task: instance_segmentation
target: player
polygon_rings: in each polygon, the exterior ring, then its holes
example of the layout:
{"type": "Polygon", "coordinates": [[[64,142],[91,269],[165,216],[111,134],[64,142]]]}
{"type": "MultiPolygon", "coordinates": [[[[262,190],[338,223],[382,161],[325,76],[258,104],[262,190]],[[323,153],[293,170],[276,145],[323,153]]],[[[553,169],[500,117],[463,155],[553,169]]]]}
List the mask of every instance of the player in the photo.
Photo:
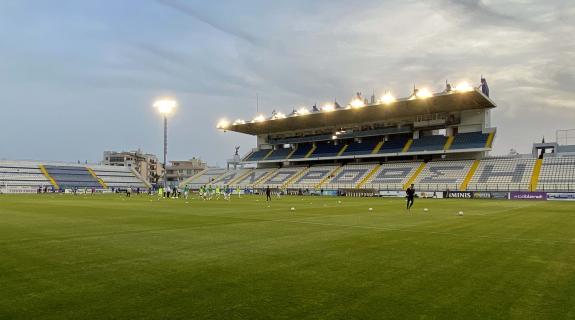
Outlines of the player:
{"type": "Polygon", "coordinates": [[[212,185],[210,185],[212,184],[208,185],[207,190],[207,199],[210,200],[211,200],[213,192],[212,185]]]}
{"type": "Polygon", "coordinates": [[[236,186],[236,191],[239,199],[240,197],[241,199],[241,195],[240,188],[239,186],[236,186]]]}
{"type": "Polygon", "coordinates": [[[271,198],[271,191],[269,186],[267,186],[265,191],[266,195],[266,202],[269,201],[273,200],[271,198]]]}
{"type": "Polygon", "coordinates": [[[219,185],[218,184],[215,188],[216,199],[219,200],[220,198],[221,190],[219,185]]]}
{"type": "Polygon", "coordinates": [[[415,193],[414,184],[411,184],[410,187],[407,188],[406,192],[407,204],[406,209],[409,210],[410,210],[412,206],[413,206],[415,193]]]}
{"type": "Polygon", "coordinates": [[[189,186],[187,185],[185,185],[184,190],[184,196],[185,200],[188,200],[189,194],[189,186]]]}
{"type": "Polygon", "coordinates": [[[224,188],[224,199],[228,201],[230,201],[231,191],[231,187],[230,189],[229,185],[226,185],[224,188]]]}

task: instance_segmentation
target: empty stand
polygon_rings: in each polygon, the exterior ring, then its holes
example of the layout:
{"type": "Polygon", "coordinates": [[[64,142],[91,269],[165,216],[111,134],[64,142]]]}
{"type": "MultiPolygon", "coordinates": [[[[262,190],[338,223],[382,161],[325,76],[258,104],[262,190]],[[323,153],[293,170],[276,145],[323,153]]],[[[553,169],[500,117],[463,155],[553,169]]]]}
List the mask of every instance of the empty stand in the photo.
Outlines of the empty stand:
{"type": "Polygon", "coordinates": [[[377,164],[353,164],[345,166],[340,170],[330,179],[322,186],[327,189],[332,188],[336,189],[347,188],[355,188],[373,169],[377,164]]]}
{"type": "Polygon", "coordinates": [[[87,168],[78,166],[50,165],[45,165],[44,167],[48,173],[51,178],[53,178],[61,189],[86,188],[98,188],[98,189],[102,187],[98,180],[91,175],[87,168]]]}
{"type": "Polygon", "coordinates": [[[336,157],[343,146],[342,144],[336,144],[332,142],[319,142],[316,144],[316,148],[312,154],[311,157],[336,157]]]}
{"type": "Polygon", "coordinates": [[[293,149],[287,148],[278,148],[280,149],[276,149],[264,160],[281,160],[286,159],[289,154],[293,151],[293,149]]]}
{"type": "Polygon", "coordinates": [[[376,138],[371,138],[369,139],[365,139],[360,142],[356,141],[350,144],[342,155],[345,156],[356,155],[360,155],[371,154],[372,152],[381,140],[376,138]]]}
{"type": "Polygon", "coordinates": [[[463,149],[480,148],[485,148],[485,147],[489,134],[484,134],[481,132],[471,132],[469,133],[461,133],[454,136],[453,142],[449,150],[463,149]]]}
{"type": "Polygon", "coordinates": [[[412,144],[408,151],[411,152],[438,151],[443,150],[444,146],[446,142],[447,138],[446,136],[438,135],[432,136],[425,136],[418,139],[414,139],[412,144]]]}
{"type": "Polygon", "coordinates": [[[248,174],[241,177],[237,180],[233,182],[235,186],[248,187],[252,187],[262,179],[271,173],[277,170],[277,168],[266,168],[264,169],[255,169],[251,170],[248,174]]]}
{"type": "Polygon", "coordinates": [[[245,156],[244,161],[257,161],[262,160],[270,153],[271,149],[260,149],[262,150],[257,150],[251,153],[246,157],[245,156]]]}
{"type": "Polygon", "coordinates": [[[312,144],[299,144],[297,148],[293,153],[289,159],[298,159],[305,158],[308,153],[312,150],[313,146],[312,144]]]}
{"type": "Polygon", "coordinates": [[[292,167],[288,168],[282,168],[276,171],[259,184],[263,187],[267,186],[274,187],[279,187],[284,185],[293,178],[298,175],[301,171],[305,169],[305,167],[292,167]]]}
{"type": "Polygon", "coordinates": [[[124,189],[129,187],[132,188],[141,188],[143,189],[148,187],[148,185],[138,177],[134,173],[130,168],[118,166],[90,166],[96,176],[102,180],[108,188],[117,188],[124,189]]]}
{"type": "Polygon", "coordinates": [[[11,187],[17,187],[34,189],[45,186],[51,186],[51,183],[41,171],[37,163],[18,162],[0,161],[0,188],[11,187]]]}
{"type": "Polygon", "coordinates": [[[474,160],[461,160],[459,161],[443,161],[429,162],[413,182],[416,186],[416,190],[427,191],[431,191],[458,190],[465,178],[474,160]]]}
{"type": "Polygon", "coordinates": [[[187,185],[193,188],[199,188],[200,186],[212,183],[218,178],[227,172],[228,170],[221,168],[210,168],[197,175],[192,177],[189,179],[181,183],[181,185],[187,185]]]}
{"type": "Polygon", "coordinates": [[[290,187],[295,188],[303,188],[310,189],[314,188],[321,182],[326,178],[330,178],[329,177],[333,171],[338,166],[315,166],[312,167],[294,182],[290,187]]]}
{"type": "Polygon", "coordinates": [[[371,188],[383,190],[403,190],[404,183],[407,183],[420,166],[422,162],[410,162],[406,163],[388,163],[382,164],[380,168],[364,183],[363,188],[371,188]]]}
{"type": "Polygon", "coordinates": [[[530,187],[530,181],[536,159],[510,158],[489,159],[481,160],[474,175],[467,186],[467,190],[481,190],[500,191],[515,190],[528,191],[530,187]]]}
{"type": "Polygon", "coordinates": [[[575,191],[575,157],[552,157],[548,158],[544,158],[543,161],[539,177],[539,181],[537,186],[537,190],[542,191],[575,191]]]}
{"type": "Polygon", "coordinates": [[[408,137],[394,137],[389,140],[384,142],[378,153],[382,154],[389,153],[396,153],[401,152],[405,145],[409,139],[408,137]]]}

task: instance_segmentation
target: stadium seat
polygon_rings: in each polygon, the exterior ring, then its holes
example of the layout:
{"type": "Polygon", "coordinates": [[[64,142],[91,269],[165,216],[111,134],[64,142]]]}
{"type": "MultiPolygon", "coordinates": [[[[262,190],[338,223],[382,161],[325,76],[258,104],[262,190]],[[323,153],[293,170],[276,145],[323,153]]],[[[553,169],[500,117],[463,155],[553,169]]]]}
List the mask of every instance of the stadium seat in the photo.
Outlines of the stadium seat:
{"type": "Polygon", "coordinates": [[[294,153],[293,153],[289,159],[298,159],[305,158],[306,155],[312,150],[313,146],[312,144],[299,144],[297,148],[294,153]]]}
{"type": "Polygon", "coordinates": [[[418,176],[414,181],[417,190],[422,191],[432,191],[459,190],[460,187],[467,175],[474,160],[461,160],[459,161],[440,161],[428,162],[418,176]]]}
{"type": "Polygon", "coordinates": [[[291,187],[294,188],[311,189],[315,188],[315,187],[332,173],[337,166],[315,166],[312,167],[294,182],[291,187]]]}
{"type": "Polygon", "coordinates": [[[537,186],[537,190],[542,191],[575,191],[575,157],[550,157],[543,159],[542,165],[537,186]]]}
{"type": "Polygon", "coordinates": [[[530,187],[530,181],[535,163],[535,158],[493,158],[481,160],[476,171],[467,187],[467,190],[474,191],[506,191],[511,190],[524,191],[528,191],[530,187]]]}
{"type": "Polygon", "coordinates": [[[332,142],[319,142],[316,144],[316,148],[310,157],[332,157],[337,156],[340,150],[342,149],[343,145],[341,144],[336,144],[332,142]]]}
{"type": "Polygon", "coordinates": [[[323,185],[324,188],[329,189],[354,188],[375,168],[376,164],[352,164],[344,166],[330,179],[323,185]]]}
{"type": "Polygon", "coordinates": [[[349,145],[345,151],[342,155],[343,156],[358,155],[371,154],[377,145],[381,140],[381,138],[372,138],[370,139],[365,139],[361,142],[355,141],[349,145]]]}
{"type": "Polygon", "coordinates": [[[481,132],[472,132],[466,133],[455,134],[453,142],[449,150],[463,149],[480,148],[484,148],[486,144],[489,134],[484,134],[481,132]]]}
{"type": "Polygon", "coordinates": [[[409,181],[421,164],[421,162],[409,162],[405,163],[385,163],[375,172],[363,186],[365,188],[372,188],[382,190],[403,190],[403,185],[409,181]]]}
{"type": "Polygon", "coordinates": [[[409,139],[408,137],[394,137],[389,140],[384,142],[378,153],[380,154],[391,153],[397,153],[402,151],[405,145],[409,139]]]}
{"type": "Polygon", "coordinates": [[[290,148],[280,148],[275,150],[264,160],[279,160],[286,159],[289,154],[291,153],[292,149],[290,148]]]}
{"type": "Polygon", "coordinates": [[[256,161],[261,160],[272,150],[268,149],[264,149],[260,150],[257,150],[251,153],[247,156],[245,157],[243,161],[256,161]]]}
{"type": "Polygon", "coordinates": [[[408,151],[409,152],[414,152],[435,151],[442,150],[446,142],[447,137],[442,135],[435,135],[433,136],[425,136],[418,139],[414,139],[412,144],[408,151]]]}

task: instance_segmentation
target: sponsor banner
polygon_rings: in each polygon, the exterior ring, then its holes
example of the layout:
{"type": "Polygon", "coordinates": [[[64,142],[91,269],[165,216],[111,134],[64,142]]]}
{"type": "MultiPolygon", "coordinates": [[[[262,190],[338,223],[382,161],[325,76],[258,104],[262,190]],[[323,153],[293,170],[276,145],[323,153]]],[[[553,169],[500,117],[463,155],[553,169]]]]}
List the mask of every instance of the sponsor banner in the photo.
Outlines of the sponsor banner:
{"type": "Polygon", "coordinates": [[[509,199],[509,194],[506,192],[491,192],[491,198],[494,199],[509,199]]]}
{"type": "Polygon", "coordinates": [[[543,192],[510,192],[510,199],[517,200],[546,200],[547,198],[547,193],[543,192]]]}
{"type": "Polygon", "coordinates": [[[490,199],[492,198],[492,194],[489,192],[477,192],[477,191],[473,193],[472,196],[475,199],[490,199]]]}
{"type": "Polygon", "coordinates": [[[380,190],[378,194],[379,196],[384,197],[405,197],[405,191],[392,191],[380,190]]]}
{"type": "Polygon", "coordinates": [[[427,191],[425,192],[416,192],[416,196],[420,198],[443,198],[443,192],[436,192],[430,191],[432,192],[427,191]]]}
{"type": "Polygon", "coordinates": [[[469,199],[473,198],[473,192],[461,191],[448,191],[447,194],[447,198],[456,198],[469,199]]]}
{"type": "Polygon", "coordinates": [[[323,193],[320,195],[327,196],[336,196],[338,195],[338,191],[336,190],[323,190],[323,193]]]}
{"type": "Polygon", "coordinates": [[[571,201],[575,201],[575,193],[559,193],[555,192],[557,193],[547,193],[547,199],[550,200],[556,200],[571,201]]]}

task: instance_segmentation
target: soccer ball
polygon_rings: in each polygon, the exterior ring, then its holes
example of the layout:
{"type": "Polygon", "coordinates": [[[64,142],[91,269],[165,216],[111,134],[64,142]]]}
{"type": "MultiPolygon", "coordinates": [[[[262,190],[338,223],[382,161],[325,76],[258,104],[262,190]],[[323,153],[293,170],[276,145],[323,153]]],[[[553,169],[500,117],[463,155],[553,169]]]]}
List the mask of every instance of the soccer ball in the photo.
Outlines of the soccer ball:
{"type": "Polygon", "coordinates": [[[341,200],[340,201],[339,199],[338,204],[341,204],[341,200]]]}
{"type": "Polygon", "coordinates": [[[428,208],[424,208],[424,212],[428,212],[428,208]]]}
{"type": "Polygon", "coordinates": [[[372,211],[373,211],[373,207],[372,209],[371,207],[367,210],[372,211]]]}
{"type": "Polygon", "coordinates": [[[295,207],[291,207],[291,211],[295,211],[295,207]]]}
{"type": "Polygon", "coordinates": [[[459,211],[458,215],[461,216],[463,216],[463,211],[459,211]]]}

